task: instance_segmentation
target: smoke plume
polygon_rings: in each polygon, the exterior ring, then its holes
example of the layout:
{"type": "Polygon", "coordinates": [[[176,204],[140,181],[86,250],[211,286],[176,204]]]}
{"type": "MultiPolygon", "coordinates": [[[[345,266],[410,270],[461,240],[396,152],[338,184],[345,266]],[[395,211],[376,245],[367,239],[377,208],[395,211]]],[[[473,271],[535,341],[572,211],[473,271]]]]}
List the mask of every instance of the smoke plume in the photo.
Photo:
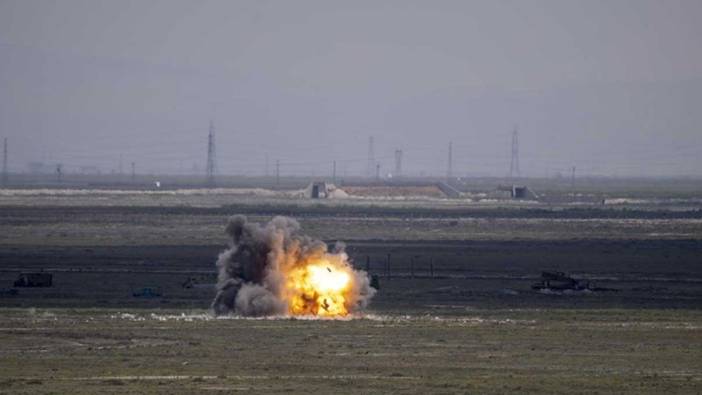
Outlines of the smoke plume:
{"type": "Polygon", "coordinates": [[[306,315],[343,316],[365,307],[375,293],[365,272],[352,269],[342,244],[338,243],[330,253],[325,243],[302,234],[298,222],[291,218],[279,216],[264,225],[248,222],[245,216],[237,215],[230,218],[226,230],[231,239],[231,247],[219,255],[216,265],[218,269],[217,293],[212,305],[215,314],[236,314],[250,316],[279,315],[306,315]]]}

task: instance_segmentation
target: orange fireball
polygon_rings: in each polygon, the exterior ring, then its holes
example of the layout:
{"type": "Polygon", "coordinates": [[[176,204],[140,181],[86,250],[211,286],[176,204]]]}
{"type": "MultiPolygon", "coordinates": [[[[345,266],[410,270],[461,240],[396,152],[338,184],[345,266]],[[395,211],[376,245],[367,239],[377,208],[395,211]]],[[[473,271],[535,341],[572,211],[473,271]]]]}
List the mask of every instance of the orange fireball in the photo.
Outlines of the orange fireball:
{"type": "Polygon", "coordinates": [[[353,270],[347,265],[329,260],[324,259],[317,261],[293,267],[286,275],[286,282],[285,286],[288,304],[288,313],[293,315],[338,316],[346,316],[349,312],[348,303],[353,281],[353,270]]]}

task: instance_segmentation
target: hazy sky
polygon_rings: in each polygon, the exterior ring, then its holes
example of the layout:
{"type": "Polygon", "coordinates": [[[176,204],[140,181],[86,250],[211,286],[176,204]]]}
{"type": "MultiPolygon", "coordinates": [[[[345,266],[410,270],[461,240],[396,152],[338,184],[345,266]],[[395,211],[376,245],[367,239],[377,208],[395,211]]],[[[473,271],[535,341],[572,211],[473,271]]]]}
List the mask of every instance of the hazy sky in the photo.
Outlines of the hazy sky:
{"type": "Polygon", "coordinates": [[[701,175],[702,159],[702,0],[474,1],[175,1],[74,1],[0,0],[0,136],[9,137],[11,169],[25,172],[28,161],[62,162],[69,172],[81,165],[98,165],[105,173],[117,168],[122,154],[125,171],[132,160],[142,171],[165,172],[190,171],[194,164],[204,169],[209,119],[215,120],[219,171],[231,174],[263,174],[266,154],[271,163],[280,158],[282,173],[327,175],[335,158],[341,175],[365,172],[368,136],[375,136],[375,151],[385,171],[391,170],[393,150],[404,150],[403,168],[407,174],[445,174],[448,140],[453,140],[455,174],[506,175],[509,169],[511,131],[519,125],[521,173],[531,176],[550,176],[576,165],[580,174],[637,175],[701,175]]]}

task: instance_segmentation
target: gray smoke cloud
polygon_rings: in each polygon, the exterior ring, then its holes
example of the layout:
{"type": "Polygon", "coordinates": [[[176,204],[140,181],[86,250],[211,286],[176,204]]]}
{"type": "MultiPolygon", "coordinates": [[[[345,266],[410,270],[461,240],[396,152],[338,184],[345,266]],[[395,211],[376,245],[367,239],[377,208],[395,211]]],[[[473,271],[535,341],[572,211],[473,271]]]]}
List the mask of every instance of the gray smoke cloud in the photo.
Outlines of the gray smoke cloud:
{"type": "MultiPolygon", "coordinates": [[[[363,271],[353,269],[344,250],[344,245],[338,242],[331,253],[323,241],[312,238],[302,234],[299,223],[292,218],[277,216],[265,225],[249,222],[244,215],[234,215],[229,220],[225,231],[231,238],[231,247],[220,254],[216,263],[218,273],[217,292],[212,304],[213,311],[218,315],[231,314],[251,316],[284,315],[289,313],[291,300],[301,295],[291,294],[291,289],[286,289],[286,274],[311,262],[335,262],[327,267],[331,274],[332,267],[351,274],[351,286],[343,304],[349,313],[365,308],[376,291],[372,288],[367,274],[363,271]]],[[[327,305],[326,299],[321,304],[308,294],[302,298],[305,311],[314,311],[327,305]]]]}

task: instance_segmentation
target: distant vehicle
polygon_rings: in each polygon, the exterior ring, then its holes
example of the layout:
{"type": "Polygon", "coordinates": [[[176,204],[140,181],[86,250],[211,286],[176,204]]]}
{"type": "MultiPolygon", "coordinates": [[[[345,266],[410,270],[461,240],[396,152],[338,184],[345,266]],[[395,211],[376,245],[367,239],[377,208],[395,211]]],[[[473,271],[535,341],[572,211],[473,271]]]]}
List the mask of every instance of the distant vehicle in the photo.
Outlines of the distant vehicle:
{"type": "Polygon", "coordinates": [[[591,289],[591,285],[589,281],[583,280],[578,280],[571,277],[562,272],[542,272],[541,281],[532,285],[532,289],[539,290],[547,289],[554,290],[580,290],[591,289]]]}
{"type": "Polygon", "coordinates": [[[378,275],[372,275],[371,278],[370,286],[375,289],[378,290],[380,289],[380,279],[378,275]]]}
{"type": "Polygon", "coordinates": [[[181,285],[182,287],[187,289],[196,288],[210,288],[216,285],[213,276],[195,276],[193,277],[188,277],[181,285]]]}
{"type": "Polygon", "coordinates": [[[133,297],[154,298],[163,296],[162,295],[162,293],[153,288],[147,287],[146,287],[134,292],[133,293],[133,297]]]}
{"type": "Polygon", "coordinates": [[[50,273],[39,272],[37,273],[20,273],[17,279],[14,283],[14,287],[51,287],[52,283],[53,275],[50,273]]]}

